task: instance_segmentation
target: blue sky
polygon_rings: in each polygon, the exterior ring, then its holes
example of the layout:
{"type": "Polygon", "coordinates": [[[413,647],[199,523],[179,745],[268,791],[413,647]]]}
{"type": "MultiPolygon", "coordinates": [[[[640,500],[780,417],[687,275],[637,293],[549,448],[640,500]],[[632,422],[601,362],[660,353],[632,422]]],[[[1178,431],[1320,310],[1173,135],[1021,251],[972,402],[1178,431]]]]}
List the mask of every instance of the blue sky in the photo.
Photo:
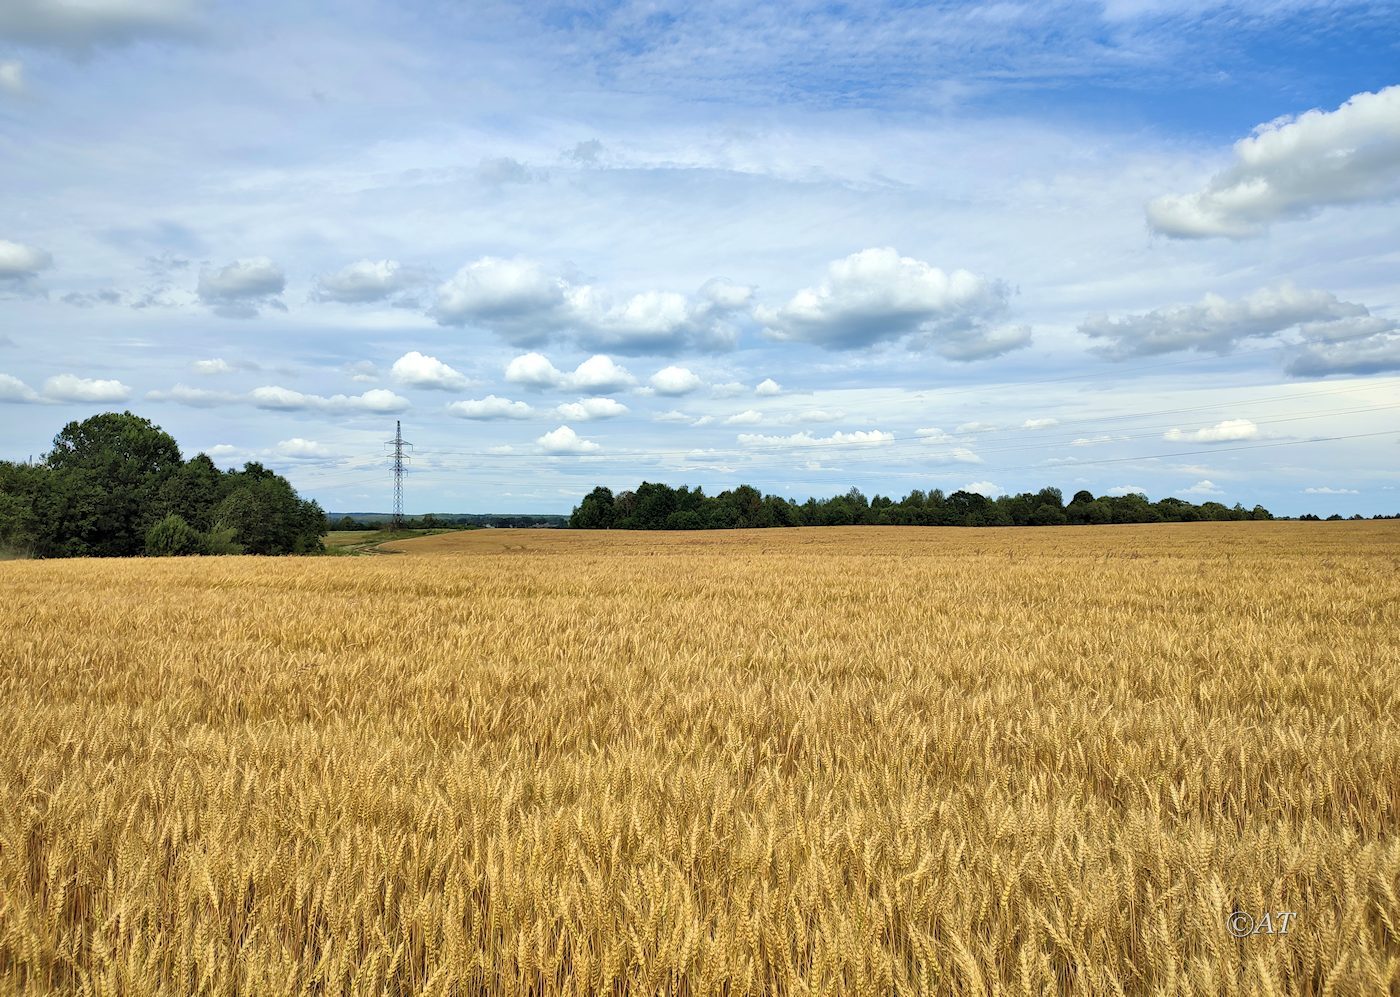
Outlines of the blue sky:
{"type": "Polygon", "coordinates": [[[629,488],[646,479],[718,489],[745,482],[792,497],[970,487],[991,494],[1045,486],[1262,503],[1279,512],[1400,512],[1400,12],[1396,4],[1168,2],[941,4],[602,4],[202,3],[195,0],[9,0],[0,16],[0,456],[40,455],[66,420],[129,407],[225,465],[261,459],[332,510],[387,509],[392,491],[383,446],[398,419],[417,450],[405,496],[409,511],[567,511],[593,483],[629,488]]]}

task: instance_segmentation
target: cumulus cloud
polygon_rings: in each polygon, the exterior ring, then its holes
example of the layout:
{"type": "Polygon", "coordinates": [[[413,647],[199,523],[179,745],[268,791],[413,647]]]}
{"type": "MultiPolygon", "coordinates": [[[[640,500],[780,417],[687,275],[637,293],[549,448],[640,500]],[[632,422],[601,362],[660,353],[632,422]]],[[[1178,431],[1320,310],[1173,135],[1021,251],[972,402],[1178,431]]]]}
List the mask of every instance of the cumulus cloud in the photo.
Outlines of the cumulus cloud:
{"type": "Polygon", "coordinates": [[[964,485],[961,490],[972,493],[980,494],[988,498],[993,498],[1005,493],[1005,490],[999,486],[989,481],[975,481],[964,485]]]}
{"type": "Polygon", "coordinates": [[[754,388],[755,394],[762,396],[776,396],[782,392],[782,388],[780,384],[771,378],[766,378],[754,388]]]}
{"type": "Polygon", "coordinates": [[[738,395],[746,393],[748,389],[744,384],[736,381],[730,381],[717,384],[711,385],[711,394],[718,398],[734,397],[738,395]]]}
{"type": "Polygon", "coordinates": [[[219,269],[206,268],[200,272],[197,287],[198,297],[217,314],[234,318],[249,318],[255,316],[262,306],[286,310],[279,296],[285,288],[285,278],[281,270],[267,257],[259,257],[235,261],[219,269]]]}
{"type": "Polygon", "coordinates": [[[1258,438],[1260,434],[1257,425],[1247,418],[1221,421],[1215,425],[1192,431],[1185,431],[1174,427],[1165,433],[1163,439],[1174,442],[1213,443],[1238,441],[1258,438]]]}
{"type": "Polygon", "coordinates": [[[597,397],[581,399],[575,402],[560,404],[555,411],[563,418],[578,421],[583,421],[615,417],[625,414],[628,410],[627,406],[610,398],[597,397]]]}
{"type": "Polygon", "coordinates": [[[1234,162],[1194,193],[1159,197],[1147,205],[1147,221],[1153,230],[1173,238],[1244,238],[1261,234],[1272,222],[1308,216],[1325,206],[1353,204],[1391,198],[1400,193],[1400,85],[1355,95],[1334,111],[1311,110],[1296,117],[1283,117],[1256,127],[1252,135],[1234,144],[1234,162]]]}
{"type": "Polygon", "coordinates": [[[802,432],[786,436],[755,434],[740,434],[737,438],[739,443],[745,446],[779,446],[812,447],[848,445],[883,445],[894,441],[894,435],[888,432],[869,430],[871,431],[836,432],[826,437],[815,437],[808,432],[802,432]]]}
{"type": "Polygon", "coordinates": [[[545,272],[539,264],[527,260],[484,257],[462,267],[454,276],[440,286],[432,313],[439,323],[446,325],[478,324],[492,328],[509,341],[521,346],[544,342],[563,319],[565,296],[563,282],[545,272]]]}
{"type": "Polygon", "coordinates": [[[668,396],[680,396],[696,390],[702,386],[702,380],[687,368],[676,366],[668,366],[654,373],[648,383],[657,394],[668,396]]]}
{"type": "Polygon", "coordinates": [[[1305,494],[1321,494],[1326,495],[1359,494],[1358,490],[1346,488],[1339,488],[1328,486],[1322,486],[1320,487],[1308,487],[1303,490],[1305,494]]]}
{"type": "Polygon", "coordinates": [[[226,374],[234,371],[234,367],[220,357],[210,359],[194,361],[191,366],[195,372],[204,375],[226,374]]]}
{"type": "Polygon", "coordinates": [[[1021,428],[1031,430],[1050,428],[1059,424],[1059,420],[1052,418],[1033,418],[1024,420],[1021,428]]]}
{"type": "Polygon", "coordinates": [[[397,384],[441,390],[457,390],[470,384],[470,379],[452,367],[436,358],[416,351],[411,351],[398,358],[391,367],[390,376],[397,384]]]}
{"type": "Polygon", "coordinates": [[[1107,494],[1118,497],[1134,494],[1147,495],[1147,490],[1141,486],[1137,485],[1120,485],[1112,487],[1107,490],[1107,494]]]}
{"type": "Polygon", "coordinates": [[[997,431],[1000,427],[995,424],[978,421],[969,421],[960,424],[956,427],[955,431],[959,433],[980,433],[997,431]]]}
{"type": "Polygon", "coordinates": [[[1208,479],[1202,479],[1192,486],[1183,490],[1183,494],[1196,495],[1217,495],[1222,494],[1222,490],[1214,483],[1208,479]]]}
{"type": "Polygon", "coordinates": [[[316,300],[346,303],[364,303],[382,300],[408,286],[413,281],[396,260],[362,260],[351,264],[334,273],[323,275],[317,278],[313,296],[316,300]]]}
{"type": "Polygon", "coordinates": [[[147,38],[189,36],[195,29],[194,6],[191,0],[85,0],[81,2],[56,2],[52,0],[6,0],[0,7],[0,38],[30,45],[63,49],[80,56],[98,47],[123,45],[147,38]]]}
{"type": "Polygon", "coordinates": [[[573,429],[566,425],[562,425],[540,437],[535,441],[546,452],[552,454],[582,454],[595,452],[601,449],[600,445],[593,441],[581,438],[573,429]]]}
{"type": "Polygon", "coordinates": [[[1006,311],[1009,291],[1005,284],[960,269],[949,273],[887,247],[867,249],[831,263],[822,284],[800,290],[780,309],[760,307],[755,313],[772,339],[812,343],[832,350],[861,348],[885,341],[908,340],[913,346],[930,349],[949,360],[966,361],[995,357],[1030,343],[1028,327],[994,327],[990,321],[1006,311]]]}
{"type": "Polygon", "coordinates": [[[738,332],[732,316],[747,303],[751,290],[721,281],[708,281],[693,298],[670,291],[647,290],[619,300],[595,285],[573,282],[549,272],[532,260],[485,257],[468,264],[440,286],[431,313],[441,325],[475,325],[490,329],[516,346],[536,346],[569,335],[586,347],[626,353],[664,352],[683,348],[722,349],[734,346],[738,332]]]}
{"type": "Polygon", "coordinates": [[[39,248],[11,241],[0,239],[0,283],[26,280],[35,276],[41,271],[49,268],[54,263],[51,254],[39,248]]]}
{"type": "Polygon", "coordinates": [[[23,403],[31,403],[41,401],[40,396],[21,380],[11,375],[5,374],[0,374],[0,402],[23,403]]]}
{"type": "Polygon", "coordinates": [[[534,411],[528,404],[490,394],[484,398],[460,401],[448,404],[447,409],[449,413],[460,418],[483,421],[507,419],[522,419],[530,417],[534,411]]]}
{"type": "Polygon", "coordinates": [[[1301,377],[1319,377],[1337,374],[1363,375],[1400,370],[1400,323],[1386,322],[1387,328],[1382,331],[1348,340],[1321,341],[1306,345],[1286,366],[1287,373],[1301,377]]]}
{"type": "Polygon", "coordinates": [[[764,418],[762,413],[753,409],[749,409],[731,415],[724,419],[724,424],[741,425],[751,425],[761,423],[764,418]]]}
{"type": "Polygon", "coordinates": [[[538,390],[550,388],[580,390],[600,394],[610,394],[635,385],[637,380],[630,372],[605,355],[595,355],[580,363],[573,372],[560,371],[542,354],[532,352],[516,357],[510,361],[505,370],[505,380],[538,390]]]}
{"type": "Polygon", "coordinates": [[[926,442],[935,443],[946,442],[950,442],[956,439],[952,435],[937,427],[930,427],[916,429],[916,436],[923,438],[926,442]]]}
{"type": "Polygon", "coordinates": [[[386,389],[372,389],[356,396],[340,394],[325,396],[304,393],[279,386],[262,386],[252,390],[247,397],[258,408],[283,411],[312,410],[352,412],[386,413],[401,412],[409,407],[409,401],[386,389]]]}
{"type": "Polygon", "coordinates": [[[1294,329],[1307,348],[1289,367],[1292,374],[1339,372],[1351,365],[1368,371],[1387,369],[1388,354],[1397,349],[1396,332],[1400,324],[1371,314],[1365,305],[1341,300],[1326,291],[1301,289],[1288,281],[1232,301],[1212,292],[1196,304],[1167,307],[1143,314],[1112,318],[1102,314],[1092,316],[1079,326],[1079,332],[1102,343],[1093,350],[1112,360],[1189,350],[1225,354],[1245,340],[1278,336],[1294,329]]]}
{"type": "Polygon", "coordinates": [[[79,377],[71,374],[63,374],[48,378],[43,387],[43,396],[54,401],[77,402],[118,402],[128,400],[132,391],[128,386],[117,380],[92,379],[79,377]]]}
{"type": "Polygon", "coordinates": [[[298,437],[287,440],[281,441],[275,447],[275,454],[280,457],[298,460],[322,459],[333,456],[332,450],[319,442],[298,437]]]}

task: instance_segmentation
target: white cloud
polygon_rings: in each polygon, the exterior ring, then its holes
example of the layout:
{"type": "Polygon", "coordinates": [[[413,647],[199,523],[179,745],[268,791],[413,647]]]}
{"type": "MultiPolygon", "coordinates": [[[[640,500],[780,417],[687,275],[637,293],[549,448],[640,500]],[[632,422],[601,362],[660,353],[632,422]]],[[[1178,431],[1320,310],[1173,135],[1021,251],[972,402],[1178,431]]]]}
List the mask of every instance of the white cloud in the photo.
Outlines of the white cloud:
{"type": "Polygon", "coordinates": [[[391,367],[390,376],[397,384],[441,390],[457,390],[471,383],[469,378],[447,364],[434,357],[411,351],[398,358],[391,367]]]}
{"type": "Polygon", "coordinates": [[[1035,418],[1031,419],[1026,419],[1022,424],[1022,429],[1035,430],[1049,428],[1053,427],[1059,424],[1059,420],[1052,418],[1035,418]]]}
{"type": "Polygon", "coordinates": [[[950,273],[886,247],[867,249],[831,263],[821,285],[800,290],[781,309],[757,308],[756,313],[771,338],[784,341],[804,341],[830,349],[853,349],[913,337],[913,345],[928,348],[950,360],[967,361],[996,356],[1028,344],[1030,337],[1028,328],[992,328],[987,321],[1006,310],[1009,292],[1005,285],[961,269],[950,273]]]}
{"type": "Polygon", "coordinates": [[[439,287],[433,313],[438,322],[445,325],[479,324],[493,328],[509,341],[522,346],[545,341],[562,316],[565,300],[563,283],[545,272],[538,264],[527,260],[484,257],[466,265],[439,287]]]}
{"type": "Polygon", "coordinates": [[[533,388],[541,389],[561,386],[567,375],[557,369],[548,359],[537,351],[514,357],[508,364],[505,370],[505,379],[510,382],[533,388]]]}
{"type": "Polygon", "coordinates": [[[756,434],[740,434],[737,438],[739,443],[745,446],[780,446],[811,447],[849,445],[882,445],[894,441],[894,435],[888,432],[870,430],[872,431],[836,432],[826,437],[813,437],[808,431],[786,436],[780,436],[756,434]]]}
{"type": "Polygon", "coordinates": [[[978,464],[983,463],[982,458],[973,451],[963,447],[956,447],[947,451],[929,454],[920,454],[919,460],[925,463],[929,462],[967,464],[978,464]]]}
{"type": "Polygon", "coordinates": [[[613,399],[600,397],[581,399],[575,402],[560,404],[555,411],[563,418],[578,421],[583,421],[616,417],[624,414],[629,410],[626,406],[613,399]]]}
{"type": "Polygon", "coordinates": [[[595,355],[584,361],[571,373],[560,371],[541,353],[528,353],[512,359],[507,366],[505,376],[507,381],[536,389],[553,388],[581,390],[602,394],[614,393],[636,384],[636,378],[606,355],[595,355]]]}
{"type": "Polygon", "coordinates": [[[997,485],[989,481],[974,481],[964,485],[961,490],[972,493],[980,494],[988,498],[994,498],[1001,494],[1004,494],[1004,489],[997,485]]]}
{"type": "Polygon", "coordinates": [[[408,276],[398,262],[393,260],[363,260],[350,264],[335,273],[319,276],[313,295],[317,300],[347,303],[363,303],[381,300],[402,289],[410,283],[408,276]]]}
{"type": "Polygon", "coordinates": [[[6,0],[0,7],[0,37],[24,44],[64,49],[76,54],[84,54],[97,47],[126,44],[144,38],[185,36],[195,31],[193,0],[42,0],[6,0]]]}
{"type": "Polygon", "coordinates": [[[969,421],[958,425],[954,430],[958,433],[980,433],[997,431],[1000,427],[998,425],[979,421],[969,421]]]}
{"type": "Polygon", "coordinates": [[[1329,486],[1323,486],[1321,487],[1309,487],[1302,490],[1306,494],[1338,495],[1347,494],[1359,494],[1358,490],[1346,488],[1337,488],[1329,486]]]}
{"type": "Polygon", "coordinates": [[[357,396],[338,394],[327,397],[304,393],[278,386],[262,386],[252,390],[247,397],[258,408],[284,411],[311,410],[383,413],[401,412],[409,407],[409,401],[386,389],[372,389],[357,396]]]}
{"type": "Polygon", "coordinates": [[[228,444],[217,444],[202,451],[212,459],[216,460],[222,458],[234,458],[244,453],[241,448],[228,444]]]}
{"type": "Polygon", "coordinates": [[[51,254],[39,248],[11,241],[0,239],[0,282],[27,279],[52,266],[53,262],[51,254]]]}
{"type": "Polygon", "coordinates": [[[711,393],[714,397],[721,398],[734,397],[738,395],[746,393],[748,389],[744,384],[736,381],[730,381],[717,384],[711,385],[711,393]]]}
{"type": "Polygon", "coordinates": [[[333,456],[332,450],[318,442],[297,437],[288,440],[280,441],[275,448],[275,453],[281,457],[293,459],[320,459],[333,456]]]}
{"type": "Polygon", "coordinates": [[[653,416],[651,421],[665,423],[689,423],[693,420],[692,416],[678,410],[671,410],[653,416]]]}
{"type": "Polygon", "coordinates": [[[453,415],[462,418],[476,420],[522,419],[530,417],[534,410],[526,403],[496,396],[491,394],[482,399],[465,400],[452,403],[447,406],[447,410],[453,415]]]}
{"type": "Polygon", "coordinates": [[[1120,441],[1127,439],[1125,435],[1102,434],[1089,437],[1080,437],[1073,440],[1070,445],[1077,447],[1086,447],[1104,443],[1120,441]]]}
{"type": "Polygon", "coordinates": [[[763,414],[757,410],[750,409],[737,413],[733,414],[724,419],[724,424],[739,425],[751,425],[761,423],[764,418],[763,414]]]}
{"type": "Polygon", "coordinates": [[[364,360],[344,364],[341,368],[352,380],[358,383],[368,383],[378,380],[379,374],[377,366],[371,361],[364,360]]]}
{"type": "Polygon", "coordinates": [[[702,380],[687,368],[676,366],[668,366],[657,371],[648,382],[657,394],[668,396],[679,396],[692,392],[702,386],[702,380]]]}
{"type": "Polygon", "coordinates": [[[1107,494],[1114,496],[1125,496],[1131,494],[1136,494],[1147,495],[1147,490],[1141,486],[1137,485],[1120,485],[1112,487],[1107,490],[1107,494]]]}
{"type": "Polygon", "coordinates": [[[1261,234],[1272,222],[1309,216],[1322,207],[1384,200],[1400,194],[1400,85],[1355,95],[1334,111],[1311,110],[1296,117],[1283,117],[1257,127],[1251,136],[1234,143],[1235,162],[1194,193],[1156,198],[1146,207],[1149,226],[1164,235],[1181,238],[1243,238],[1261,234]]]}
{"type": "Polygon", "coordinates": [[[1202,479],[1192,486],[1183,490],[1182,494],[1197,495],[1217,495],[1222,494],[1222,490],[1214,483],[1208,479],[1202,479]]]}
{"type": "Polygon", "coordinates": [[[197,286],[197,293],[201,301],[224,317],[247,318],[254,317],[263,306],[286,310],[278,297],[285,288],[285,277],[276,264],[265,256],[235,261],[219,269],[205,269],[201,271],[197,286]]]}
{"type": "Polygon", "coordinates": [[[475,325],[490,329],[516,346],[537,346],[568,333],[585,347],[628,353],[672,351],[684,347],[707,349],[731,348],[738,338],[731,315],[748,301],[749,289],[711,280],[693,299],[672,291],[646,290],[618,300],[605,290],[587,283],[575,283],[548,272],[532,260],[485,257],[466,265],[439,287],[432,315],[443,325],[475,325]]]}
{"type": "Polygon", "coordinates": [[[636,384],[636,380],[626,369],[618,365],[606,355],[595,355],[581,363],[572,374],[566,376],[563,386],[601,393],[612,393],[636,384]]]}
{"type": "MultiPolygon", "coordinates": [[[[1274,336],[1294,328],[1305,343],[1316,344],[1315,356],[1331,355],[1334,363],[1394,338],[1397,323],[1372,315],[1364,304],[1343,301],[1327,291],[1300,289],[1288,281],[1233,301],[1209,292],[1198,304],[1175,306],[1114,319],[1102,314],[1092,316],[1079,326],[1079,331],[1090,338],[1106,341],[1094,351],[1115,360],[1189,349],[1225,353],[1246,339],[1274,336]]],[[[1298,373],[1306,365],[1302,358],[1294,362],[1298,373]]]]}
{"type": "Polygon", "coordinates": [[[26,90],[24,79],[22,63],[16,60],[0,60],[0,90],[15,95],[23,94],[26,90]]]}
{"type": "Polygon", "coordinates": [[[155,390],[147,392],[146,399],[156,401],[171,401],[193,407],[208,407],[240,401],[242,396],[231,393],[190,387],[183,384],[178,384],[167,391],[155,390]]]}
{"type": "Polygon", "coordinates": [[[956,438],[937,427],[930,427],[928,428],[921,428],[916,430],[916,436],[923,438],[927,442],[931,443],[950,442],[956,438]]]}
{"type": "Polygon", "coordinates": [[[83,378],[70,374],[62,374],[47,379],[43,388],[43,394],[46,398],[57,401],[78,402],[118,402],[128,400],[132,391],[128,386],[117,380],[111,380],[83,378]]]}
{"type": "Polygon", "coordinates": [[[1224,420],[1213,426],[1191,431],[1184,431],[1178,428],[1173,428],[1164,433],[1163,439],[1174,442],[1202,442],[1207,443],[1228,442],[1255,439],[1260,435],[1257,425],[1248,419],[1224,420]]]}
{"type": "Polygon", "coordinates": [[[204,375],[212,375],[230,373],[234,371],[234,367],[221,358],[194,361],[191,366],[195,372],[204,375]]]}
{"type": "Polygon", "coordinates": [[[782,388],[780,384],[771,378],[766,378],[754,388],[755,395],[764,396],[776,396],[782,392],[782,388]]]}
{"type": "Polygon", "coordinates": [[[5,374],[0,374],[0,402],[19,402],[28,403],[40,401],[40,396],[21,380],[11,375],[5,374]]]}
{"type": "Polygon", "coordinates": [[[595,452],[602,448],[597,443],[580,437],[573,429],[566,425],[562,425],[540,437],[535,441],[546,452],[552,454],[581,454],[595,452]]]}

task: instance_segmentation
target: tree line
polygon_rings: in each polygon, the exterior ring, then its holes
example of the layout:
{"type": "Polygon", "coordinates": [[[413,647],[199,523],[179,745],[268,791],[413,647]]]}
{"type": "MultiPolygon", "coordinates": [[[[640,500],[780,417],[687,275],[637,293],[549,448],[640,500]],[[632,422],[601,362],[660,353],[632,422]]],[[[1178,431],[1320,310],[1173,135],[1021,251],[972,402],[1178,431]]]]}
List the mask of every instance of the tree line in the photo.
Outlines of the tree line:
{"type": "Polygon", "coordinates": [[[604,486],[595,487],[573,510],[568,523],[574,529],[624,529],[685,530],[849,525],[992,526],[1046,526],[1273,519],[1271,513],[1259,504],[1250,509],[1209,501],[1199,504],[1171,497],[1152,502],[1141,494],[1096,497],[1087,490],[1078,491],[1067,504],[1057,487],[992,498],[971,491],[914,490],[899,500],[877,494],[868,499],[858,488],[825,500],[810,498],[801,503],[744,485],[708,497],[702,489],[644,482],[634,491],[613,492],[604,486]]]}
{"type": "Polygon", "coordinates": [[[224,554],[297,554],[321,552],[327,521],[318,503],[300,498],[287,480],[257,462],[246,462],[241,470],[221,470],[204,452],[184,461],[175,439],[148,420],[124,411],[68,423],[55,438],[52,450],[37,464],[0,461],[0,550],[42,557],[224,554]]]}

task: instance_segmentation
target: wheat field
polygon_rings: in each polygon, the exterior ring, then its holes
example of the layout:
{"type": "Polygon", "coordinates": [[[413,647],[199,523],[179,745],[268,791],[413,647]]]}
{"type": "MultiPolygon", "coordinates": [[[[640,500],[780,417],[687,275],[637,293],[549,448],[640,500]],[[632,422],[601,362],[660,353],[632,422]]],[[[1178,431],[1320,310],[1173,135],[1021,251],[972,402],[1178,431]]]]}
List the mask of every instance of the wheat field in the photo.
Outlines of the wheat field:
{"type": "Polygon", "coordinates": [[[840,528],[673,535],[490,530],[404,541],[397,556],[0,563],[0,992],[32,994],[1398,994],[1400,977],[1400,522],[1315,524],[1267,523],[1003,530],[840,528]],[[1275,930],[1234,937],[1239,916],[1275,930]]]}

